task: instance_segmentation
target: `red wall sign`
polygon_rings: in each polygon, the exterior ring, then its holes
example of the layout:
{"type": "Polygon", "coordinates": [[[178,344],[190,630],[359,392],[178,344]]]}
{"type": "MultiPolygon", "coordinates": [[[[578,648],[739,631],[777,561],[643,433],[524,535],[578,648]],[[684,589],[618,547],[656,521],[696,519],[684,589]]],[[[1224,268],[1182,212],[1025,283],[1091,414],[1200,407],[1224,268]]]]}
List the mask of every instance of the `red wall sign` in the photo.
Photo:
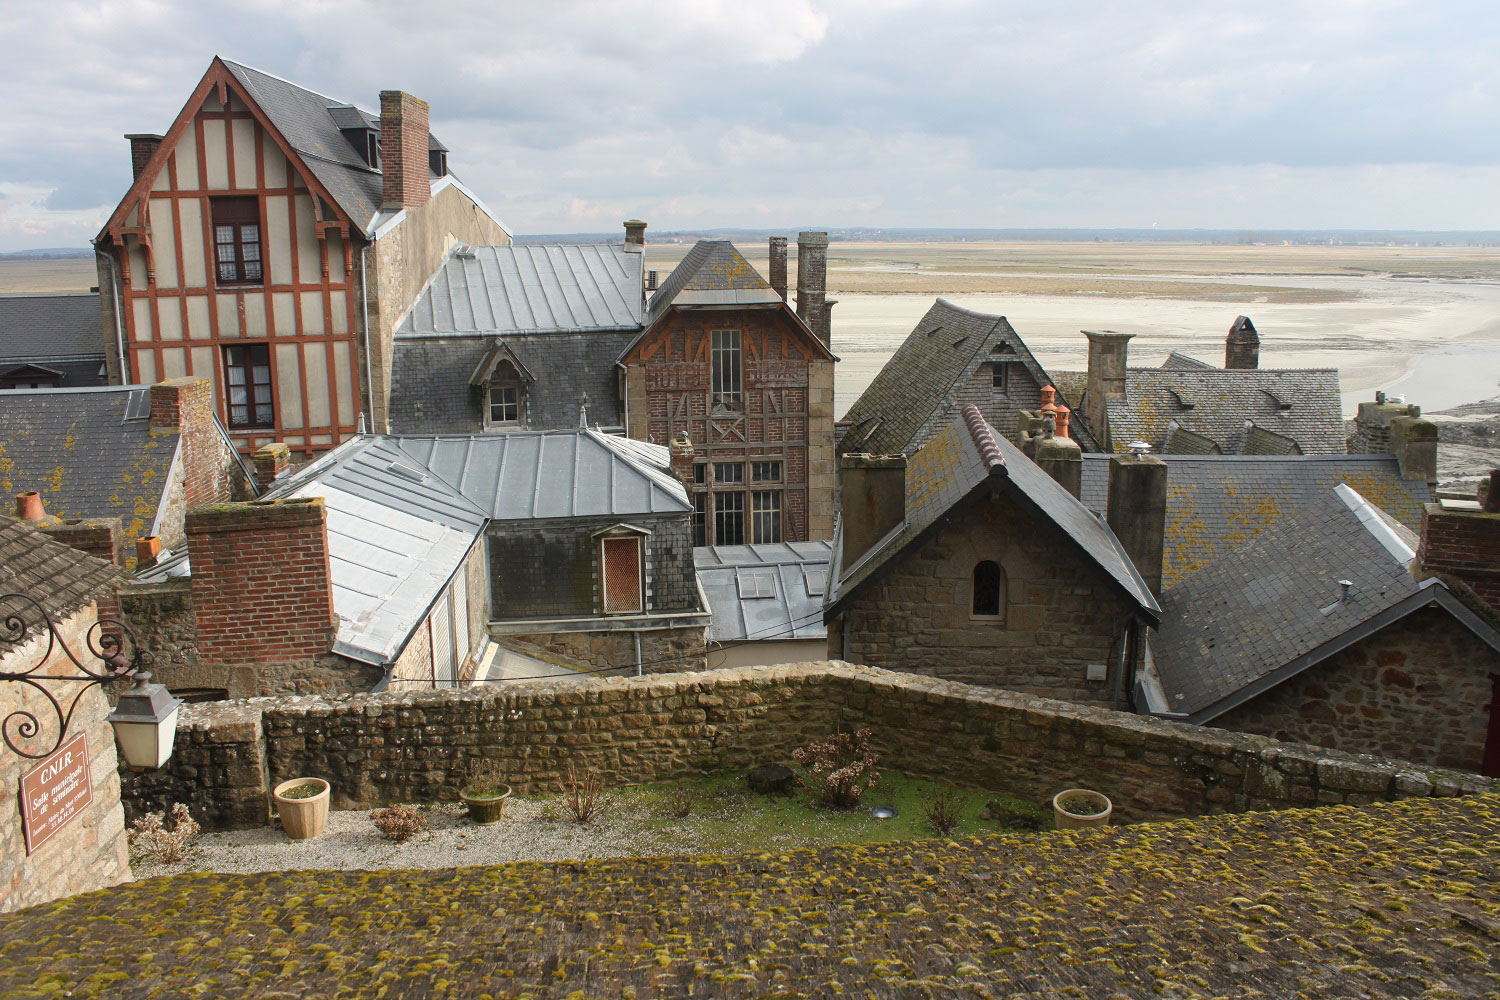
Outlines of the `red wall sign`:
{"type": "Polygon", "coordinates": [[[31,854],[92,803],[92,784],[86,734],[81,731],[21,779],[21,799],[27,854],[31,854]]]}

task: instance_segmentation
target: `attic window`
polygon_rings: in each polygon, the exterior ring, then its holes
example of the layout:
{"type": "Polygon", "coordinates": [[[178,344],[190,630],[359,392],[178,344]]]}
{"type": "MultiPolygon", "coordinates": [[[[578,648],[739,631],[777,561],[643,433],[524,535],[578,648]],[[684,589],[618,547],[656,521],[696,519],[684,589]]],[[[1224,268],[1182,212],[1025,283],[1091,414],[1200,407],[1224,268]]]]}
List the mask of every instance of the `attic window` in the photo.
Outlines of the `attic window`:
{"type": "Polygon", "coordinates": [[[418,483],[422,483],[426,481],[426,475],[420,471],[395,461],[388,464],[388,471],[407,480],[418,483]]]}
{"type": "Polygon", "coordinates": [[[130,392],[122,422],[134,421],[147,419],[150,414],[150,389],[137,389],[130,392]]]}
{"type": "Polygon", "coordinates": [[[771,570],[741,570],[736,574],[738,594],[741,599],[765,599],[775,597],[775,587],[771,570]]]}
{"type": "Polygon", "coordinates": [[[810,597],[822,596],[825,592],[828,570],[826,566],[805,566],[802,571],[805,589],[810,597]]]}
{"type": "Polygon", "coordinates": [[[1267,396],[1268,396],[1280,411],[1286,411],[1292,409],[1292,404],[1283,400],[1269,390],[1264,389],[1260,390],[1267,396]]]}
{"type": "Polygon", "coordinates": [[[991,354],[1015,354],[1014,348],[1008,342],[1001,342],[992,347],[991,354]]]}
{"type": "Polygon", "coordinates": [[[1194,401],[1184,396],[1176,390],[1170,388],[1168,390],[1179,409],[1187,410],[1194,409],[1196,405],[1194,401]]]}
{"type": "Polygon", "coordinates": [[[435,175],[439,177],[447,176],[448,171],[446,150],[429,150],[429,163],[430,171],[435,175]]]}

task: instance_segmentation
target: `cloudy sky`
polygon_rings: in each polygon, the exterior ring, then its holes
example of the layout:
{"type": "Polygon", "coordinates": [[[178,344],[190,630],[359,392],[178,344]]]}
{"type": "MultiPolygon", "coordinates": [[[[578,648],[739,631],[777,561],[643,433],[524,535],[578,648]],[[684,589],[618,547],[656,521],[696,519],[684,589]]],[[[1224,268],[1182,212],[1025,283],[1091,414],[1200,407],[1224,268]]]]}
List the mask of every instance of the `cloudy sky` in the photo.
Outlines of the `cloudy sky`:
{"type": "Polygon", "coordinates": [[[5,82],[0,126],[0,250],[85,245],[130,181],[126,132],[164,132],[216,53],[373,110],[380,88],[403,88],[431,102],[434,129],[452,150],[452,168],[519,233],[604,231],[635,215],[660,228],[928,226],[935,227],[1500,228],[1500,7],[1494,0],[1191,0],[988,0],[494,0],[478,4],[327,0],[175,0],[5,0],[0,6],[0,60],[5,82]]]}

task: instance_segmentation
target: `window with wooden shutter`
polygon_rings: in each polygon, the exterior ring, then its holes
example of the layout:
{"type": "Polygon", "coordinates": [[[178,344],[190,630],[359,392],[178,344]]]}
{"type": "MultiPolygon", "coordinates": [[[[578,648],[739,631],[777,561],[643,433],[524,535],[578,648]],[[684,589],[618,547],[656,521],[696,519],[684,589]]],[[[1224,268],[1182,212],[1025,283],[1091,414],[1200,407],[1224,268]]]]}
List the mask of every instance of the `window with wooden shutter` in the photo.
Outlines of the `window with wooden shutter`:
{"type": "Polygon", "coordinates": [[[624,537],[602,539],[602,569],[604,610],[606,614],[637,613],[643,611],[642,539],[638,537],[624,537]]]}
{"type": "Polygon", "coordinates": [[[259,201],[256,197],[221,197],[211,199],[212,226],[215,246],[214,256],[217,285],[263,284],[263,269],[259,201]]]}

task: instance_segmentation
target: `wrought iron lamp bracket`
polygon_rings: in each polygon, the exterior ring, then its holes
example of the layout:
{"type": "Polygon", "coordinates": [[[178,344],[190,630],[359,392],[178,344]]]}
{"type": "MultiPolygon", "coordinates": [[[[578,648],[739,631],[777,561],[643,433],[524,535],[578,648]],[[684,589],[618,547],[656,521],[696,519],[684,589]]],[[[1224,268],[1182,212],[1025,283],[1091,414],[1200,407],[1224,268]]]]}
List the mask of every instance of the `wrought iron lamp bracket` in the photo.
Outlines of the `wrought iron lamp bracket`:
{"type": "Polygon", "coordinates": [[[112,619],[98,619],[83,636],[88,656],[82,659],[64,640],[48,612],[38,601],[22,593],[0,594],[0,652],[22,647],[42,637],[33,631],[38,624],[45,628],[46,645],[33,665],[22,671],[0,671],[0,682],[22,683],[42,694],[56,718],[58,733],[56,740],[42,752],[32,752],[24,748],[43,731],[43,720],[25,706],[9,713],[0,724],[0,734],[12,752],[29,759],[43,759],[62,745],[81,696],[91,687],[108,685],[133,676],[141,665],[141,653],[131,629],[122,622],[112,619]],[[59,649],[78,672],[71,674],[40,673],[59,649]],[[81,684],[66,710],[47,682],[81,684]],[[83,660],[90,657],[99,661],[99,669],[91,669],[83,660]],[[23,607],[11,611],[17,602],[23,607]]]}

